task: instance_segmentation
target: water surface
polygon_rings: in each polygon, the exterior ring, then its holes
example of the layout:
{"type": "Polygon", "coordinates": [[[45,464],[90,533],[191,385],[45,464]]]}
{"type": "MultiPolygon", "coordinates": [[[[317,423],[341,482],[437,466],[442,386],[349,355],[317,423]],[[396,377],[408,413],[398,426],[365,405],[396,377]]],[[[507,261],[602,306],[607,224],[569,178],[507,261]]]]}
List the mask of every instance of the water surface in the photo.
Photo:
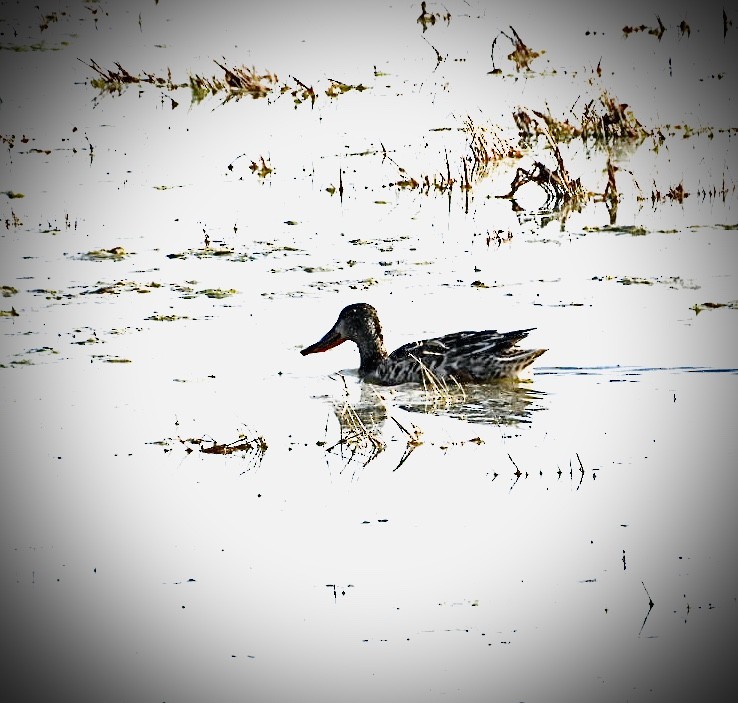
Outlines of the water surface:
{"type": "Polygon", "coordinates": [[[419,25],[420,5],[232,8],[227,2],[198,7],[148,3],[68,3],[49,21],[2,2],[2,168],[1,363],[4,459],[2,473],[2,592],[14,680],[29,700],[42,700],[52,679],[58,696],[82,700],[348,700],[653,701],[704,698],[726,680],[737,612],[734,547],[736,347],[735,124],[734,28],[723,37],[720,5],[695,15],[672,5],[604,10],[477,4],[426,5],[436,19],[419,25]],[[459,329],[536,327],[527,342],[547,349],[529,382],[470,387],[438,396],[418,387],[372,388],[357,380],[358,352],[349,344],[310,358],[297,353],[327,330],[343,306],[361,300],[378,307],[388,347],[459,329]],[[578,208],[553,207],[533,182],[506,201],[517,167],[556,163],[543,138],[523,148],[512,114],[522,108],[572,120],[605,91],[630,106],[649,135],[637,143],[560,142],[566,167],[590,192],[604,193],[608,157],[617,167],[618,211],[591,197],[578,208]],[[93,88],[91,63],[188,83],[189,75],[224,76],[214,61],[276,75],[278,88],[261,98],[218,93],[194,103],[189,89],[138,83],[107,93],[93,88]],[[469,119],[486,137],[522,149],[521,156],[493,162],[463,190],[463,164],[472,167],[469,119]],[[540,56],[521,72],[509,58],[511,25],[540,56]],[[412,187],[410,179],[441,183],[450,173],[454,187],[412,187]],[[666,29],[660,39],[648,31],[658,14],[666,29]],[[200,451],[226,445],[243,447],[231,454],[200,451]],[[314,88],[316,103],[302,97],[300,85],[314,88]],[[688,198],[665,196],[681,184],[688,198]],[[355,89],[327,96],[340,83],[355,89]]]}

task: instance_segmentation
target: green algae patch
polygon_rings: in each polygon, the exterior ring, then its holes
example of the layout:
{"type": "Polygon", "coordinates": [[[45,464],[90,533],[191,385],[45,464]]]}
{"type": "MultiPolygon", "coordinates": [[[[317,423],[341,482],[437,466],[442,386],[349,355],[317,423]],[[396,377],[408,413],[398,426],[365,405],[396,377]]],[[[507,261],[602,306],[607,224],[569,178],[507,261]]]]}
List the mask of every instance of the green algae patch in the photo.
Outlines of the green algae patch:
{"type": "Polygon", "coordinates": [[[119,364],[125,364],[132,363],[131,359],[107,355],[97,354],[93,355],[93,359],[104,362],[108,363],[119,364]]]}
{"type": "Polygon", "coordinates": [[[87,294],[94,295],[115,295],[120,294],[123,290],[127,289],[129,290],[138,288],[136,283],[121,281],[111,284],[104,284],[90,290],[82,291],[83,295],[87,294]]]}
{"type": "Polygon", "coordinates": [[[178,320],[184,320],[191,319],[187,316],[180,316],[175,314],[167,315],[157,314],[153,314],[143,319],[149,321],[168,322],[172,322],[178,320]]]}
{"type": "Polygon", "coordinates": [[[195,291],[191,288],[187,287],[181,287],[182,297],[186,299],[192,299],[198,296],[205,296],[212,299],[223,299],[239,293],[239,291],[232,289],[208,288],[195,291]]]}
{"type": "Polygon", "coordinates": [[[161,288],[163,284],[156,282],[151,282],[147,284],[139,283],[134,281],[123,280],[112,283],[107,283],[100,281],[88,288],[81,291],[80,295],[117,295],[127,292],[133,292],[141,294],[146,294],[150,293],[155,289],[161,288]]]}
{"type": "Polygon", "coordinates": [[[200,259],[213,258],[232,257],[234,254],[234,249],[227,247],[213,247],[207,246],[199,249],[190,249],[183,252],[172,253],[165,256],[170,259],[184,259],[192,257],[200,259]]]}
{"type": "Polygon", "coordinates": [[[177,188],[182,188],[185,186],[181,185],[168,185],[160,184],[162,185],[157,185],[153,186],[154,189],[160,191],[164,191],[177,188]]]}
{"type": "Polygon", "coordinates": [[[705,310],[712,310],[721,308],[738,309],[738,300],[734,300],[726,303],[707,302],[700,304],[695,304],[689,308],[694,311],[696,315],[705,310]]]}
{"type": "Polygon", "coordinates": [[[121,261],[130,255],[122,246],[118,246],[108,249],[92,250],[80,255],[79,259],[93,261],[121,261]]]}
{"type": "Polygon", "coordinates": [[[72,344],[83,346],[100,343],[102,343],[102,340],[95,336],[92,336],[85,339],[72,341],[72,344]]]}
{"type": "Polygon", "coordinates": [[[49,289],[38,288],[36,289],[30,289],[28,292],[35,295],[43,295],[46,300],[61,300],[66,297],[67,298],[73,297],[73,294],[67,294],[61,295],[57,290],[49,289]]]}
{"type": "MultiPolygon", "coordinates": [[[[237,251],[232,247],[226,245],[220,246],[207,246],[200,248],[188,249],[184,251],[170,253],[165,256],[169,259],[188,259],[192,258],[201,259],[224,259],[238,263],[250,262],[262,256],[279,255],[285,256],[294,253],[303,253],[303,250],[291,245],[265,241],[255,241],[253,245],[257,245],[261,248],[247,251],[237,251]]],[[[299,223],[292,221],[288,221],[284,224],[295,225],[299,223]]]]}
{"type": "Polygon", "coordinates": [[[225,290],[217,288],[217,289],[209,289],[204,289],[197,292],[198,295],[204,295],[209,298],[216,299],[222,299],[234,295],[238,293],[238,291],[234,289],[229,289],[225,290]]]}
{"type": "Polygon", "coordinates": [[[593,276],[591,280],[595,281],[604,282],[614,281],[622,285],[653,285],[655,284],[666,285],[673,289],[688,290],[695,290],[701,287],[690,279],[685,279],[680,276],[658,276],[654,277],[624,276],[602,275],[604,276],[593,276]]]}
{"type": "Polygon", "coordinates": [[[347,92],[352,91],[362,92],[369,89],[368,87],[362,84],[352,85],[341,82],[331,78],[331,84],[325,92],[326,95],[331,98],[339,96],[347,92]]]}
{"type": "Polygon", "coordinates": [[[582,231],[595,233],[600,232],[611,232],[617,234],[629,234],[632,236],[643,236],[649,233],[649,230],[641,226],[635,225],[607,225],[603,226],[584,226],[582,231]]]}
{"type": "Polygon", "coordinates": [[[645,278],[637,277],[632,277],[627,276],[620,278],[617,282],[624,285],[638,285],[636,284],[645,285],[653,285],[653,281],[645,278]]]}

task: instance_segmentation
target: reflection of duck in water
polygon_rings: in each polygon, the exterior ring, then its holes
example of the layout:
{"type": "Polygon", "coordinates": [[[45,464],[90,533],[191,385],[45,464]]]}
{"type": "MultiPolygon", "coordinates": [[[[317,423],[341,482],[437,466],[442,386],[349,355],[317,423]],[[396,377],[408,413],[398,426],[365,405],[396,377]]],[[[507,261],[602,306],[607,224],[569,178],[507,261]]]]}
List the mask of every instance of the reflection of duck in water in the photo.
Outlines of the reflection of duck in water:
{"type": "MultiPolygon", "coordinates": [[[[439,391],[429,387],[425,393],[411,386],[399,386],[386,391],[374,385],[361,383],[353,385],[350,397],[348,388],[340,401],[334,398],[333,409],[344,433],[349,434],[353,428],[353,420],[358,419],[370,431],[380,429],[387,420],[395,418],[397,410],[417,414],[451,418],[475,424],[491,424],[509,426],[532,423],[535,413],[546,409],[546,392],[531,387],[531,384],[502,381],[497,383],[466,385],[463,389],[453,386],[439,391]]],[[[413,419],[404,420],[400,414],[398,418],[406,428],[413,419]]]]}
{"type": "Polygon", "coordinates": [[[545,410],[546,393],[531,387],[530,385],[504,381],[499,383],[470,385],[465,386],[462,395],[452,393],[447,402],[442,397],[436,402],[430,402],[420,394],[398,390],[392,399],[400,409],[414,413],[421,413],[450,418],[476,424],[490,424],[510,426],[531,423],[535,412],[545,410]]]}
{"type": "Polygon", "coordinates": [[[453,379],[460,383],[479,383],[504,378],[514,378],[547,350],[543,349],[525,350],[516,347],[517,343],[526,337],[530,329],[502,333],[492,330],[459,332],[406,344],[388,355],[384,347],[382,332],[376,310],[369,304],[359,303],[344,307],[332,329],[317,342],[301,351],[303,355],[328,350],[348,340],[352,341],[358,346],[360,355],[359,375],[367,382],[383,385],[393,385],[411,382],[422,382],[429,372],[440,380],[453,379]]]}

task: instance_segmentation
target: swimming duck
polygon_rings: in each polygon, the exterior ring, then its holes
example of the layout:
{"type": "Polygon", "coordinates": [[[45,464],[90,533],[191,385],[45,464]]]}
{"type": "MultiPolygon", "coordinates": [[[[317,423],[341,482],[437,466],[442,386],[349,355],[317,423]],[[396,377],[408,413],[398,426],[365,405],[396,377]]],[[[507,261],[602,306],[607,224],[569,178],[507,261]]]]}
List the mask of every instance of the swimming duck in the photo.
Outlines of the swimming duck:
{"type": "Polygon", "coordinates": [[[533,328],[503,333],[492,330],[459,332],[405,344],[389,354],[385,350],[380,322],[375,307],[365,303],[356,303],[344,308],[332,328],[317,342],[301,350],[302,355],[326,351],[348,340],[353,341],[358,346],[360,357],[359,375],[364,381],[381,385],[393,385],[412,382],[423,382],[427,377],[427,368],[436,378],[454,380],[460,383],[481,383],[504,378],[514,378],[547,349],[523,350],[516,346],[533,328]]]}

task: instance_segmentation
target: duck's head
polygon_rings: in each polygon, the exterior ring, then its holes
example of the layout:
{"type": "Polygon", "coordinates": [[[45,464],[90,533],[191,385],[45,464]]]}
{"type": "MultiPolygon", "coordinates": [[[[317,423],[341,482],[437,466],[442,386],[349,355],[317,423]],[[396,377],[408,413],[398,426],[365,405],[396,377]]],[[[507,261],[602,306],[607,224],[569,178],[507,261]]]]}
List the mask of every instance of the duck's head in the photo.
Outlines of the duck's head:
{"type": "Polygon", "coordinates": [[[353,341],[359,348],[363,367],[365,361],[373,360],[378,356],[384,355],[383,338],[377,313],[374,307],[365,303],[358,303],[347,306],[343,309],[334,325],[319,341],[300,351],[302,355],[326,351],[348,340],[353,341]]]}

